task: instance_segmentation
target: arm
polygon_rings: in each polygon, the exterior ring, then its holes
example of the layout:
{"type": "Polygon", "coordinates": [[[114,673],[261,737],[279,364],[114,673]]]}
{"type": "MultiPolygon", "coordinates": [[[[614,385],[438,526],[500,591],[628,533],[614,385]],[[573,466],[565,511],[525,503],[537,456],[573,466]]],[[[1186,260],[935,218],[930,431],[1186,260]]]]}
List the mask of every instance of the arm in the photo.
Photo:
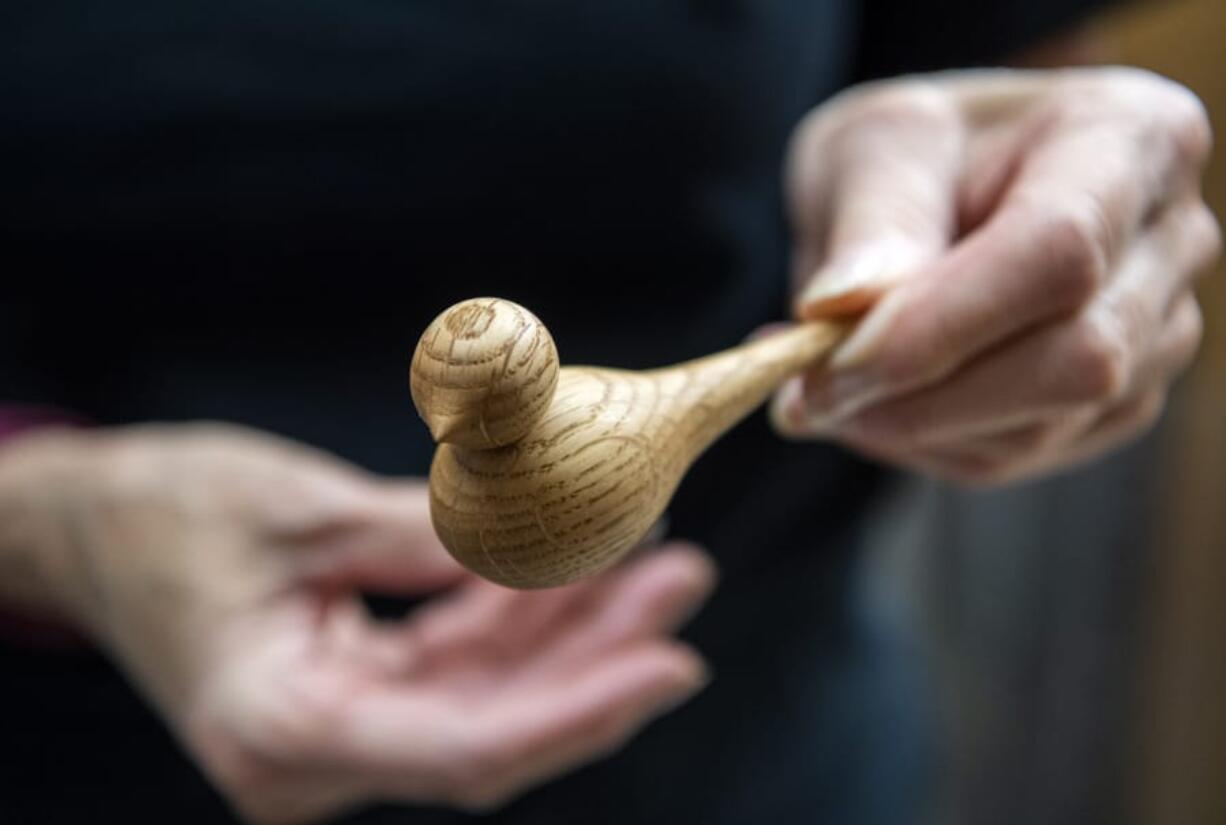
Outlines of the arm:
{"type": "Polygon", "coordinates": [[[23,617],[29,620],[54,619],[64,622],[70,614],[63,588],[70,578],[66,560],[58,556],[63,543],[43,533],[46,520],[35,517],[35,507],[27,500],[33,490],[54,482],[47,476],[60,474],[55,468],[70,452],[53,445],[65,445],[87,437],[64,428],[79,422],[76,417],[55,409],[25,405],[0,407],[0,606],[11,608],[13,617],[23,617]]]}

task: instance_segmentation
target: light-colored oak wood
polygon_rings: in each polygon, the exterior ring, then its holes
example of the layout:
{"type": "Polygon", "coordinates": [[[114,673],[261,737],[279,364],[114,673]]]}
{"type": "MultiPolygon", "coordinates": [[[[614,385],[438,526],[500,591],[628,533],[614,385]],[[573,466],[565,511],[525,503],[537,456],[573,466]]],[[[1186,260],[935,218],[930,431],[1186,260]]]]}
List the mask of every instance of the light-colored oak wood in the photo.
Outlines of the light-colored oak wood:
{"type": "Polygon", "coordinates": [[[438,316],[424,333],[415,352],[411,370],[411,393],[418,411],[427,424],[435,441],[475,449],[486,449],[510,444],[524,437],[538,421],[552,398],[558,380],[559,364],[555,345],[543,324],[530,312],[514,303],[497,299],[474,299],[459,303],[438,316]]]}
{"type": "Polygon", "coordinates": [[[547,330],[529,311],[508,301],[480,297],[446,309],[427,329],[413,358],[411,383],[415,405],[439,444],[430,472],[432,523],[445,546],[461,564],[488,579],[516,588],[540,588],[564,584],[605,570],[636,546],[661,516],[688,467],[715,440],[765,400],[786,377],[820,361],[842,337],[843,326],[813,321],[708,357],[665,368],[642,372],[583,366],[558,367],[556,350],[547,330]]]}

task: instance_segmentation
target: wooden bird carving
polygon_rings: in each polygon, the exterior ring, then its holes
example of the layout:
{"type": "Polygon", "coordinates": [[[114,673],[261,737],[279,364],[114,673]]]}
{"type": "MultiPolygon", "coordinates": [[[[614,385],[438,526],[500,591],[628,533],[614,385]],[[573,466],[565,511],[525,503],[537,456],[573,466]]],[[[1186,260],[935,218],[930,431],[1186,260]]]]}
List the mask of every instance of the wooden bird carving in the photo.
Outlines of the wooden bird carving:
{"type": "Polygon", "coordinates": [[[414,404],[438,445],[430,470],[431,518],[441,541],[461,564],[485,578],[518,589],[563,585],[608,569],[640,542],[664,512],[687,469],[708,446],[760,404],[789,376],[820,361],[843,336],[841,324],[809,322],[710,356],[669,367],[640,372],[584,366],[560,367],[554,342],[544,325],[526,308],[498,298],[476,298],[452,306],[435,319],[421,337],[410,368],[414,404]]]}

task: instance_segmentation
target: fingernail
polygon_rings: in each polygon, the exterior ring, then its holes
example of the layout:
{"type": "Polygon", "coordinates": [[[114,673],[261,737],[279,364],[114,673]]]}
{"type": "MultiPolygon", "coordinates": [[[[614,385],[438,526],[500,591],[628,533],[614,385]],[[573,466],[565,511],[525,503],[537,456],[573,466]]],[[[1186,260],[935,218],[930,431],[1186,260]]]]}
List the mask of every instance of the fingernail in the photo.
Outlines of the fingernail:
{"type": "Polygon", "coordinates": [[[861,370],[841,373],[830,373],[826,381],[803,398],[805,424],[808,428],[825,432],[832,432],[840,429],[842,423],[872,403],[884,394],[884,389],[874,376],[861,370]]]}
{"type": "Polygon", "coordinates": [[[770,406],[770,416],[773,427],[784,436],[812,436],[834,435],[842,429],[842,422],[873,402],[881,393],[876,382],[868,374],[852,372],[843,374],[832,374],[815,390],[806,392],[799,377],[789,381],[777,393],[770,406]]]}
{"type": "Polygon", "coordinates": [[[834,261],[824,267],[815,275],[799,298],[802,316],[808,317],[836,312],[850,312],[868,305],[888,289],[902,280],[916,265],[917,255],[910,245],[898,242],[881,242],[857,253],[853,256],[834,261]]]}
{"type": "Polygon", "coordinates": [[[885,396],[889,388],[873,368],[872,363],[881,352],[900,315],[909,303],[908,289],[899,289],[887,296],[871,310],[842,345],[837,348],[827,363],[827,370],[821,382],[806,393],[804,399],[808,417],[807,426],[811,429],[829,432],[838,429],[843,421],[885,396]]]}
{"type": "Polygon", "coordinates": [[[829,368],[834,372],[842,372],[861,367],[872,359],[882,348],[887,337],[908,301],[906,290],[896,290],[878,303],[858,325],[851,334],[834,352],[828,362],[829,368]]]}
{"type": "Polygon", "coordinates": [[[807,423],[808,413],[803,395],[802,378],[794,377],[785,382],[772,398],[769,408],[769,416],[771,424],[775,431],[785,436],[798,436],[807,434],[807,423]]]}

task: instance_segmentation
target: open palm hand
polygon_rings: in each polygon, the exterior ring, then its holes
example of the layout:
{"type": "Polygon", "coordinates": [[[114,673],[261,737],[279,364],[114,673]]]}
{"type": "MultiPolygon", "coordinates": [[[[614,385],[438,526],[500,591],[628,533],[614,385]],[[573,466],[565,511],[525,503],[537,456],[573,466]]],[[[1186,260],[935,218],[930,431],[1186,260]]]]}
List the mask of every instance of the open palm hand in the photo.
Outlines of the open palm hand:
{"type": "Polygon", "coordinates": [[[422,483],[378,480],[321,453],[250,431],[210,426],[135,430],[86,439],[88,471],[46,480],[61,492],[57,511],[70,513],[64,559],[81,570],[64,606],[120,660],[235,808],[254,823],[307,823],[373,800],[486,808],[618,747],[646,722],[699,690],[705,678],[701,660],[670,635],[714,585],[711,564],[698,549],[672,544],[590,581],[548,591],[516,592],[478,579],[461,570],[441,548],[429,524],[427,494],[422,483]],[[436,596],[400,621],[378,621],[369,616],[357,595],[364,591],[436,596]]]}

